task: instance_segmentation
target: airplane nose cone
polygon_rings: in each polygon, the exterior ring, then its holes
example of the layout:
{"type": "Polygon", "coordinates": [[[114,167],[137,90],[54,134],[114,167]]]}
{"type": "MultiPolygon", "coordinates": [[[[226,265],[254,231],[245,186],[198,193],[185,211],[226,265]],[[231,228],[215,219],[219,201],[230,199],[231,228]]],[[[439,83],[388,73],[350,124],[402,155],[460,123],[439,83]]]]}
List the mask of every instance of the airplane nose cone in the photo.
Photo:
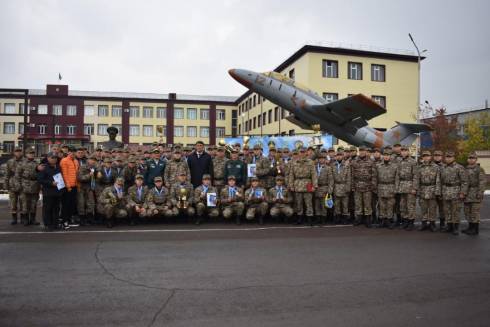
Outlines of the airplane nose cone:
{"type": "Polygon", "coordinates": [[[233,77],[236,81],[237,77],[237,74],[235,69],[229,69],[228,72],[231,77],[233,77]]]}
{"type": "Polygon", "coordinates": [[[241,84],[249,88],[251,87],[252,83],[250,79],[251,74],[249,73],[247,77],[247,74],[245,74],[249,71],[247,71],[240,69],[229,69],[228,72],[233,78],[241,84]]]}

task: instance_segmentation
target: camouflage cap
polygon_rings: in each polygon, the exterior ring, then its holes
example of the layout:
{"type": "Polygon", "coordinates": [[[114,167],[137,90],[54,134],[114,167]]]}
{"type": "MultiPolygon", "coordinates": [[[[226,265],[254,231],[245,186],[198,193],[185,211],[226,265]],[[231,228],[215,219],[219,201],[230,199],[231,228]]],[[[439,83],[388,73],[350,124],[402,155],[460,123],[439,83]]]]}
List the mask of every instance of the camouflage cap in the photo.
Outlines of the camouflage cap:
{"type": "Polygon", "coordinates": [[[399,143],[397,143],[392,146],[394,147],[401,147],[401,144],[399,143]]]}
{"type": "MultiPolygon", "coordinates": [[[[366,151],[369,149],[365,146],[360,146],[359,149],[359,151],[366,151]]],[[[351,151],[354,151],[352,149],[351,147],[351,151]]]]}
{"type": "Polygon", "coordinates": [[[135,179],[142,179],[143,181],[144,177],[142,174],[137,174],[135,177],[135,179]]]}
{"type": "Polygon", "coordinates": [[[277,152],[276,148],[271,148],[270,147],[269,152],[277,152]]]}
{"type": "Polygon", "coordinates": [[[299,152],[303,152],[302,153],[306,152],[306,148],[305,147],[301,147],[299,150],[299,152]]]}
{"type": "Polygon", "coordinates": [[[185,146],[183,149],[183,151],[187,151],[188,152],[192,151],[192,148],[188,146],[185,146]]]}
{"type": "Polygon", "coordinates": [[[187,173],[183,170],[181,170],[178,174],[178,176],[187,176],[187,173]]]}
{"type": "Polygon", "coordinates": [[[435,150],[434,152],[434,156],[443,156],[443,152],[439,150],[435,150]]]}
{"type": "Polygon", "coordinates": [[[429,151],[423,151],[422,154],[423,158],[425,156],[431,156],[431,152],[429,151]]]}
{"type": "Polygon", "coordinates": [[[249,150],[249,147],[246,143],[243,147],[243,150],[249,150]]]}
{"type": "Polygon", "coordinates": [[[282,151],[285,152],[289,152],[290,151],[288,147],[283,147],[282,151]]]}
{"type": "Polygon", "coordinates": [[[313,150],[314,152],[315,148],[314,146],[309,146],[308,145],[307,150],[313,150]]]}
{"type": "Polygon", "coordinates": [[[253,177],[249,180],[251,180],[251,182],[257,181],[258,182],[259,181],[258,177],[253,177]]]}
{"type": "Polygon", "coordinates": [[[349,151],[353,152],[357,151],[357,148],[354,146],[350,146],[349,151]]]}
{"type": "Polygon", "coordinates": [[[285,177],[281,175],[279,175],[275,177],[276,181],[279,180],[280,180],[284,181],[285,179],[285,177]]]}
{"type": "Polygon", "coordinates": [[[292,151],[293,156],[294,155],[298,155],[299,153],[300,152],[296,149],[292,151]]]}
{"type": "Polygon", "coordinates": [[[129,156],[128,163],[136,163],[137,161],[136,157],[132,156],[130,158],[129,156]]]}
{"type": "Polygon", "coordinates": [[[116,177],[115,181],[118,182],[124,182],[124,178],[120,176],[119,176],[117,177],[116,177]]]}
{"type": "Polygon", "coordinates": [[[211,178],[210,174],[204,174],[202,178],[204,180],[210,180],[211,178]]]}
{"type": "Polygon", "coordinates": [[[475,159],[477,159],[477,155],[476,152],[470,152],[468,156],[468,158],[475,159]]]}
{"type": "Polygon", "coordinates": [[[337,156],[343,156],[344,154],[343,150],[338,150],[336,153],[337,156]]]}
{"type": "Polygon", "coordinates": [[[320,153],[327,153],[327,149],[323,148],[320,150],[320,153]]]}
{"type": "Polygon", "coordinates": [[[344,147],[343,146],[339,146],[337,149],[337,151],[342,151],[343,152],[344,151],[344,147]]]}
{"type": "Polygon", "coordinates": [[[160,153],[160,150],[157,148],[155,148],[150,152],[155,153],[160,153]]]}
{"type": "Polygon", "coordinates": [[[328,152],[335,152],[334,147],[333,149],[332,147],[328,149],[328,152]]]}
{"type": "Polygon", "coordinates": [[[405,145],[403,145],[402,147],[401,145],[401,150],[404,151],[408,151],[409,149],[409,147],[405,145]]]}
{"type": "Polygon", "coordinates": [[[104,158],[103,162],[106,163],[112,163],[113,162],[112,158],[107,157],[105,158],[104,158]]]}
{"type": "Polygon", "coordinates": [[[231,151],[231,153],[238,153],[240,152],[236,149],[234,147],[231,151]]]}
{"type": "Polygon", "coordinates": [[[374,152],[378,152],[381,153],[381,149],[379,148],[374,148],[374,152]]]}
{"type": "Polygon", "coordinates": [[[224,152],[225,150],[225,148],[223,147],[218,147],[217,150],[219,152],[224,152]]]}
{"type": "Polygon", "coordinates": [[[161,176],[158,176],[154,178],[154,182],[156,183],[157,182],[162,182],[163,180],[161,176]]]}
{"type": "Polygon", "coordinates": [[[27,149],[26,152],[28,154],[35,154],[35,150],[31,148],[29,149],[27,149]]]}
{"type": "Polygon", "coordinates": [[[455,154],[454,151],[446,151],[445,156],[448,157],[454,157],[455,154]]]}
{"type": "Polygon", "coordinates": [[[120,156],[117,156],[115,160],[118,161],[122,162],[123,160],[124,159],[120,156]]]}
{"type": "Polygon", "coordinates": [[[383,155],[391,155],[392,154],[392,150],[390,149],[386,149],[383,151],[383,155]]]}
{"type": "Polygon", "coordinates": [[[227,179],[229,180],[234,179],[232,180],[236,180],[236,177],[234,175],[230,175],[230,177],[229,175],[227,179]]]}
{"type": "Polygon", "coordinates": [[[178,148],[177,148],[172,152],[175,154],[181,154],[182,152],[179,146],[178,148]]]}
{"type": "Polygon", "coordinates": [[[257,145],[256,143],[253,147],[254,150],[258,150],[256,149],[261,150],[262,150],[262,145],[257,143],[257,145]]]}

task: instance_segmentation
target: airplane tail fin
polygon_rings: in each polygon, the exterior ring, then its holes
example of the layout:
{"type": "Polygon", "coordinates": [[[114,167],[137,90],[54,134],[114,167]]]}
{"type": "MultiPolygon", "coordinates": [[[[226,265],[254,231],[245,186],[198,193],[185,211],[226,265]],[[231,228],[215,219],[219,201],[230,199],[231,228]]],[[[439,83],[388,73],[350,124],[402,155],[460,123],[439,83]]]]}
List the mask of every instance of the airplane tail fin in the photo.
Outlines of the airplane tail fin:
{"type": "Polygon", "coordinates": [[[403,145],[411,145],[415,140],[417,136],[416,134],[423,132],[431,131],[432,129],[428,124],[423,124],[401,123],[397,122],[397,125],[385,132],[385,139],[389,141],[393,144],[399,143],[403,145]]]}

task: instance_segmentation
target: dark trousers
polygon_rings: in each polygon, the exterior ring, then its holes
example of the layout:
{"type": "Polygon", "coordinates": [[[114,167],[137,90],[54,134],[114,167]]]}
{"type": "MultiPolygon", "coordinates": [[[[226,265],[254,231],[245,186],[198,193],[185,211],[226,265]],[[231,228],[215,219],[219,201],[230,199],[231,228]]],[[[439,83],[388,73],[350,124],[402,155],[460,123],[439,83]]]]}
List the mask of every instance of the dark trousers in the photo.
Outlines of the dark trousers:
{"type": "Polygon", "coordinates": [[[60,202],[61,198],[58,196],[45,196],[43,193],[43,222],[45,226],[50,227],[55,227],[58,222],[60,211],[60,202]]]}
{"type": "Polygon", "coordinates": [[[64,222],[69,222],[74,214],[75,214],[77,205],[77,188],[72,188],[71,191],[65,190],[65,191],[62,196],[61,202],[62,208],[62,218],[64,222]]]}

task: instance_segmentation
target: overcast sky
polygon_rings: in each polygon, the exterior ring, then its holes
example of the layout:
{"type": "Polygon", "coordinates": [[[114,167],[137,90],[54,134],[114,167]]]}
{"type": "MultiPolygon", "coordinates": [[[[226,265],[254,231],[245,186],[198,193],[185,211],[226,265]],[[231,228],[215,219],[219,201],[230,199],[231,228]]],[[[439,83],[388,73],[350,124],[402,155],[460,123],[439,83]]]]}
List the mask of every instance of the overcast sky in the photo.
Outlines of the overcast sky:
{"type": "Polygon", "coordinates": [[[422,65],[422,101],[427,100],[435,106],[445,105],[450,111],[476,106],[483,106],[485,99],[490,99],[490,29],[489,25],[490,1],[393,1],[315,1],[299,0],[291,1],[237,0],[215,1],[96,1],[26,1],[0,0],[0,31],[2,36],[0,56],[0,87],[44,88],[46,83],[57,83],[58,71],[62,74],[64,83],[77,90],[152,92],[165,93],[171,92],[208,95],[240,95],[246,90],[227,75],[228,68],[236,67],[262,71],[273,69],[303,45],[314,41],[337,42],[348,44],[414,50],[407,34],[411,32],[421,49],[428,49],[427,58],[422,65]]]}

